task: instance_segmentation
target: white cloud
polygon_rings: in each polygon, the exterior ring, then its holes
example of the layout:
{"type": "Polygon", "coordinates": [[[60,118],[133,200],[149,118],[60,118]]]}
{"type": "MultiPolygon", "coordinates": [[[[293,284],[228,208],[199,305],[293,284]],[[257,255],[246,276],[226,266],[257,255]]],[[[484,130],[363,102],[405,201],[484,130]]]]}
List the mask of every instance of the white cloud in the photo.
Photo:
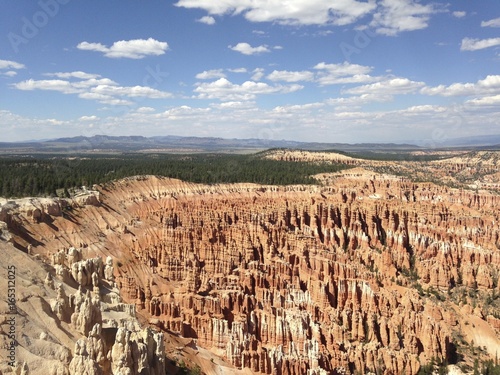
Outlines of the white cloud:
{"type": "Polygon", "coordinates": [[[151,107],[141,107],[137,109],[136,112],[141,113],[148,113],[155,112],[155,109],[151,107]]]}
{"type": "Polygon", "coordinates": [[[367,74],[373,69],[370,67],[346,62],[339,64],[329,64],[322,62],[313,67],[318,70],[318,74],[316,80],[321,85],[343,84],[350,83],[363,83],[372,82],[377,79],[367,74]]]}
{"type": "Polygon", "coordinates": [[[251,101],[227,101],[229,102],[215,103],[211,104],[211,107],[223,110],[237,110],[255,108],[256,104],[255,102],[251,101]]]}
{"type": "Polygon", "coordinates": [[[298,105],[278,106],[272,109],[273,112],[281,114],[287,113],[290,114],[295,114],[298,112],[309,112],[309,111],[324,107],[325,103],[315,102],[313,103],[307,103],[298,105]]]}
{"type": "Polygon", "coordinates": [[[85,50],[101,52],[107,57],[114,58],[122,58],[141,59],[147,56],[154,56],[163,55],[168,48],[168,44],[165,42],[161,42],[152,38],[148,38],[147,40],[143,39],[138,39],[126,41],[124,40],[113,43],[110,47],[108,47],[100,43],[90,43],[85,41],[78,44],[77,48],[81,50],[85,50]]]}
{"type": "Polygon", "coordinates": [[[0,69],[24,69],[25,67],[26,66],[22,64],[17,62],[6,60],[0,60],[0,69]]]}
{"type": "Polygon", "coordinates": [[[234,46],[228,46],[231,50],[239,52],[245,55],[250,55],[259,54],[261,53],[270,52],[269,48],[267,46],[263,45],[257,46],[258,47],[253,47],[249,44],[244,42],[240,42],[234,46]]]}
{"type": "Polygon", "coordinates": [[[424,86],[423,82],[412,81],[406,78],[390,78],[383,81],[378,82],[366,85],[356,87],[343,91],[346,93],[359,95],[368,94],[387,95],[408,94],[416,92],[420,88],[424,86]]]}
{"type": "Polygon", "coordinates": [[[262,68],[257,68],[252,72],[253,74],[251,78],[254,81],[260,81],[264,75],[264,69],[262,68]]]}
{"type": "Polygon", "coordinates": [[[13,85],[17,89],[25,91],[39,90],[43,90],[58,91],[65,94],[72,94],[80,92],[80,90],[73,87],[71,83],[67,81],[61,80],[36,80],[30,79],[28,80],[22,81],[13,85]]]}
{"type": "Polygon", "coordinates": [[[308,103],[301,105],[278,106],[268,109],[258,107],[255,101],[246,101],[236,100],[224,102],[210,103],[205,107],[197,107],[184,105],[170,108],[165,112],[129,110],[117,112],[110,116],[101,116],[95,121],[80,115],[73,120],[26,118],[0,109],[0,127],[5,135],[5,140],[22,140],[39,138],[42,133],[46,138],[66,136],[102,134],[125,135],[137,135],[137,129],[141,129],[141,135],[150,136],[161,134],[171,134],[187,136],[214,136],[228,138],[261,138],[265,148],[266,140],[279,139],[298,139],[304,141],[318,141],[318,133],[324,142],[399,142],[403,140],[420,140],[432,147],[438,145],[447,138],[491,133],[491,129],[499,129],[498,103],[490,105],[486,102],[495,103],[499,98],[484,99],[482,105],[478,102],[448,107],[426,104],[395,110],[383,110],[361,111],[351,105],[330,107],[321,103],[308,103]],[[435,137],[441,131],[443,136],[435,137]]]}
{"type": "Polygon", "coordinates": [[[370,103],[379,102],[388,102],[392,100],[392,95],[386,95],[388,94],[383,95],[378,93],[371,93],[367,94],[363,94],[358,96],[343,97],[327,99],[325,102],[330,105],[348,108],[352,108],[354,106],[359,106],[370,103]]]}
{"type": "Polygon", "coordinates": [[[28,91],[37,90],[47,90],[60,92],[64,94],[77,94],[81,99],[96,100],[104,104],[115,105],[130,105],[134,103],[124,98],[136,98],[140,97],[153,99],[168,98],[172,97],[171,93],[165,92],[146,86],[120,86],[115,82],[107,78],[99,78],[99,75],[93,75],[82,72],[71,72],[67,73],[50,73],[44,75],[66,78],[62,79],[36,80],[30,79],[13,84],[12,86],[20,90],[28,91]],[[75,81],[70,79],[79,77],[84,78],[75,81]]]}
{"type": "Polygon", "coordinates": [[[488,75],[486,78],[479,80],[475,83],[455,83],[448,86],[440,85],[433,87],[426,87],[422,88],[421,93],[427,95],[438,95],[447,97],[456,96],[488,95],[500,93],[500,75],[488,75]]]}
{"type": "Polygon", "coordinates": [[[78,119],[81,121],[94,121],[99,120],[99,117],[95,116],[96,115],[92,115],[90,116],[82,116],[78,119]]]}
{"type": "Polygon", "coordinates": [[[144,97],[156,99],[161,98],[168,98],[172,97],[172,94],[167,92],[163,92],[156,89],[144,86],[135,86],[127,87],[104,85],[96,85],[98,86],[92,87],[91,92],[105,95],[114,96],[137,97],[144,97]]]}
{"type": "Polygon", "coordinates": [[[420,105],[416,106],[412,106],[406,109],[405,112],[414,114],[429,113],[440,113],[446,111],[446,107],[435,105],[420,105]]]}
{"type": "Polygon", "coordinates": [[[354,0],[330,1],[312,0],[288,0],[284,1],[274,0],[227,0],[223,1],[203,0],[180,0],[174,5],[182,7],[202,9],[213,15],[222,15],[226,14],[235,15],[241,14],[248,20],[252,22],[276,22],[281,24],[296,25],[322,25],[326,24],[345,25],[350,24],[374,10],[376,6],[375,2],[371,0],[367,2],[354,0]]]}
{"type": "Polygon", "coordinates": [[[369,25],[375,28],[377,33],[390,36],[394,36],[401,32],[417,30],[427,28],[430,16],[440,11],[436,5],[430,4],[423,5],[413,0],[382,0],[379,4],[377,10],[373,16],[373,20],[369,25]]]}
{"type": "Polygon", "coordinates": [[[496,95],[483,97],[481,98],[477,98],[466,101],[466,104],[468,104],[480,106],[496,106],[500,105],[500,94],[496,95]]]}
{"type": "Polygon", "coordinates": [[[313,73],[309,71],[279,71],[275,70],[267,76],[267,79],[274,81],[297,82],[302,81],[312,81],[314,77],[313,73]]]}
{"type": "Polygon", "coordinates": [[[91,78],[92,79],[87,79],[79,81],[73,82],[72,83],[73,87],[80,89],[87,89],[87,88],[101,85],[104,86],[118,86],[118,84],[112,80],[107,78],[101,78],[97,79],[91,78]]]}
{"type": "Polygon", "coordinates": [[[17,75],[17,72],[15,71],[7,71],[5,72],[0,72],[0,75],[3,75],[9,77],[13,77],[17,75]]]}
{"type": "Polygon", "coordinates": [[[80,71],[76,71],[72,72],[65,72],[47,73],[43,75],[48,76],[60,78],[75,78],[87,80],[101,77],[102,76],[96,74],[92,74],[80,71]]]}
{"type": "Polygon", "coordinates": [[[0,60],[0,75],[6,76],[9,77],[13,77],[17,75],[16,71],[11,69],[24,69],[25,67],[24,65],[13,61],[5,60],[0,60]],[[3,69],[10,69],[2,73],[3,69]]]}
{"type": "Polygon", "coordinates": [[[214,25],[216,22],[214,18],[215,17],[209,16],[204,16],[197,20],[197,22],[203,23],[209,25],[214,25]]]}
{"type": "Polygon", "coordinates": [[[242,67],[243,68],[227,69],[231,72],[236,73],[247,73],[247,69],[242,67]]]}
{"type": "Polygon", "coordinates": [[[474,51],[492,47],[499,46],[500,44],[500,37],[496,37],[498,38],[481,39],[465,38],[462,40],[461,47],[461,51],[474,51]]]}
{"type": "Polygon", "coordinates": [[[174,120],[182,118],[192,118],[197,115],[201,114],[205,114],[212,110],[209,108],[195,108],[185,105],[180,106],[172,108],[161,113],[155,115],[155,117],[160,118],[167,118],[171,120],[174,120]]]}
{"type": "Polygon", "coordinates": [[[113,97],[109,95],[93,92],[83,92],[78,95],[80,98],[90,100],[95,100],[103,104],[106,104],[114,106],[130,106],[134,104],[132,101],[124,99],[116,98],[113,97]]]}
{"type": "Polygon", "coordinates": [[[464,11],[456,11],[452,12],[452,15],[457,18],[461,18],[465,17],[467,13],[464,11]]]}
{"type": "Polygon", "coordinates": [[[198,99],[218,99],[226,101],[234,101],[251,100],[255,99],[257,95],[265,94],[280,93],[282,94],[297,91],[303,88],[303,86],[297,85],[284,86],[280,85],[272,86],[262,82],[246,81],[240,85],[232,83],[225,78],[221,78],[216,81],[208,83],[202,83],[198,85],[194,91],[198,94],[198,99]]]}
{"type": "Polygon", "coordinates": [[[196,77],[198,79],[202,79],[204,80],[209,79],[222,78],[226,76],[223,72],[223,70],[221,69],[216,69],[212,70],[204,71],[202,72],[197,74],[196,77]]]}
{"type": "Polygon", "coordinates": [[[498,18],[493,19],[486,21],[482,21],[481,24],[482,27],[500,27],[500,17],[498,18]]]}

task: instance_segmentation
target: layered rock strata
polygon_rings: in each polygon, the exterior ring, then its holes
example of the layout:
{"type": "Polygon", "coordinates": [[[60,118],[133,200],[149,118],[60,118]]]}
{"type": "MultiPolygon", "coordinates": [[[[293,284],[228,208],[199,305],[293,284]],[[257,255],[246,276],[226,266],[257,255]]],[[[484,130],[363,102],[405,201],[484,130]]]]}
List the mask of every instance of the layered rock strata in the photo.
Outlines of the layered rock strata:
{"type": "Polygon", "coordinates": [[[35,374],[81,375],[134,374],[165,375],[165,352],[163,334],[148,328],[142,329],[135,316],[135,306],[122,303],[118,290],[111,279],[112,259],[108,258],[104,267],[100,257],[83,260],[74,260],[81,257],[81,251],[74,248],[52,254],[52,263],[43,263],[4,242],[0,242],[0,249],[5,257],[1,270],[5,281],[9,276],[15,283],[7,298],[2,298],[0,319],[1,323],[0,339],[4,348],[9,346],[13,339],[17,342],[11,358],[5,358],[2,350],[0,373],[35,374]],[[86,278],[81,277],[82,273],[92,273],[90,285],[86,278]],[[8,323],[13,319],[16,328],[11,329],[8,323]],[[76,273],[71,271],[71,265],[78,265],[76,273]],[[16,300],[13,305],[10,298],[16,300]]]}
{"type": "MultiPolygon", "coordinates": [[[[422,364],[433,358],[453,360],[456,349],[453,336],[462,315],[459,303],[445,298],[457,288],[499,292],[498,273],[500,262],[499,196],[465,190],[455,190],[426,183],[414,184],[404,180],[373,175],[369,178],[337,177],[329,186],[259,186],[246,184],[205,186],[154,177],[130,178],[100,187],[101,204],[75,208],[70,217],[54,216],[51,222],[32,220],[26,212],[17,212],[18,226],[10,224],[14,234],[19,225],[29,231],[32,242],[45,245],[33,247],[32,251],[53,259],[58,258],[56,249],[64,248],[67,263],[71,246],[80,247],[81,256],[73,251],[66,271],[57,272],[61,279],[69,277],[90,293],[71,317],[84,306],[90,314],[94,273],[98,282],[116,283],[125,301],[134,304],[139,315],[152,320],[161,329],[194,339],[198,346],[209,349],[235,366],[266,374],[324,374],[356,373],[416,374],[422,364]],[[421,290],[434,291],[439,298],[429,298],[421,290]],[[116,258],[115,264],[101,261],[109,256],[116,258]]],[[[92,368],[98,362],[82,340],[75,349],[75,360],[92,368]]],[[[492,349],[499,348],[497,320],[493,315],[481,318],[493,338],[492,349]]],[[[75,317],[76,326],[90,339],[94,326],[75,317]]],[[[28,239],[19,234],[13,240],[18,248],[28,247],[28,239]]],[[[130,368],[130,356],[116,354],[123,366],[130,368]]],[[[126,343],[121,343],[116,352],[125,351],[126,343]]],[[[57,313],[67,317],[64,306],[57,313]]]]}

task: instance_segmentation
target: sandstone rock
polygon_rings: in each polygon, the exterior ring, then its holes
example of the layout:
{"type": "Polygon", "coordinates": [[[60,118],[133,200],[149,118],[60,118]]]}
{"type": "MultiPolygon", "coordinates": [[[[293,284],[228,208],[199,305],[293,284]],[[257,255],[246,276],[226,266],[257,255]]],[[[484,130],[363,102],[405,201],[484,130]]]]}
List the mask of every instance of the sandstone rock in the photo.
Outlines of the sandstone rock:
{"type": "MultiPolygon", "coordinates": [[[[82,287],[70,300],[74,312],[70,320],[75,330],[87,336],[99,322],[98,304],[86,290],[98,284],[102,289],[115,281],[127,306],[136,306],[144,321],[155,321],[159,327],[196,340],[197,345],[220,355],[236,367],[267,374],[360,373],[417,374],[421,361],[450,356],[452,331],[459,328],[461,315],[481,313],[472,309],[460,311],[453,301],[442,302],[457,286],[490,293],[495,285],[494,270],[500,268],[499,196],[422,183],[416,184],[394,177],[365,179],[354,173],[335,177],[335,183],[319,187],[292,186],[266,187],[248,184],[203,186],[167,179],[148,177],[112,182],[101,194],[102,206],[77,208],[79,220],[86,229],[60,230],[57,241],[46,234],[48,249],[62,244],[90,243],[83,252],[107,261],[61,259],[57,267],[71,267],[71,276],[82,287]],[[107,258],[110,254],[121,254],[116,266],[107,258]],[[418,283],[421,294],[415,292],[418,283]]],[[[152,364],[151,348],[161,348],[161,344],[111,319],[105,323],[118,328],[120,332],[110,349],[110,366],[115,372],[134,373],[152,364]]],[[[496,321],[487,316],[485,323],[494,333],[496,321]]],[[[62,228],[69,224],[58,216],[55,223],[62,228]]],[[[101,304],[113,301],[110,293],[102,298],[101,304]]],[[[35,233],[41,224],[29,223],[35,233]]]]}
{"type": "Polygon", "coordinates": [[[58,284],[56,288],[57,294],[56,300],[52,306],[52,310],[61,321],[66,321],[70,318],[71,312],[71,308],[68,297],[67,297],[62,284],[58,284]]]}
{"type": "Polygon", "coordinates": [[[108,281],[113,282],[114,280],[114,273],[113,260],[109,255],[106,259],[104,271],[104,278],[108,281]]]}
{"type": "Polygon", "coordinates": [[[69,370],[71,375],[101,375],[102,373],[101,369],[96,361],[90,357],[87,348],[87,340],[84,339],[80,339],[76,342],[74,352],[74,356],[69,365],[69,370]]]}
{"type": "Polygon", "coordinates": [[[8,226],[6,222],[0,221],[0,240],[7,241],[9,241],[12,237],[8,229],[8,226]]]}
{"type": "Polygon", "coordinates": [[[130,344],[130,332],[123,328],[119,328],[117,332],[115,342],[112,348],[111,353],[112,373],[118,375],[129,375],[133,374],[133,367],[132,350],[130,344]]]}
{"type": "Polygon", "coordinates": [[[102,315],[99,297],[92,296],[88,290],[87,293],[83,293],[80,288],[71,298],[72,301],[71,306],[73,307],[74,311],[71,317],[71,323],[74,328],[83,335],[87,335],[95,324],[102,324],[102,315]]]}

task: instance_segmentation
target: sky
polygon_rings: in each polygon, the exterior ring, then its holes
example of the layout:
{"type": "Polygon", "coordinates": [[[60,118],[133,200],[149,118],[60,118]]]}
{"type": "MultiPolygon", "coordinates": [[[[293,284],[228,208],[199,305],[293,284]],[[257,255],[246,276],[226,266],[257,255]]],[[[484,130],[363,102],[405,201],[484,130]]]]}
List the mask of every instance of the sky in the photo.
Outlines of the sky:
{"type": "Polygon", "coordinates": [[[96,135],[186,136],[354,143],[381,142],[414,142],[434,148],[456,137],[500,134],[500,0],[419,1],[415,0],[183,0],[0,0],[0,142],[96,135]]]}

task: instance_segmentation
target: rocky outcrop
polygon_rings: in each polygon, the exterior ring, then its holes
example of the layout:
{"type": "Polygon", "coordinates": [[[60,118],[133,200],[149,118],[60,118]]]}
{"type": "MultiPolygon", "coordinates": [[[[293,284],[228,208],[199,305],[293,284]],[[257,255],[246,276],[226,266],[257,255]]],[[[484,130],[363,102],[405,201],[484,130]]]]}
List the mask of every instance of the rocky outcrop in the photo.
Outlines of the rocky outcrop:
{"type": "MultiPolygon", "coordinates": [[[[104,204],[77,209],[78,227],[61,217],[52,223],[62,229],[56,234],[26,219],[31,232],[46,239],[46,248],[79,247],[69,261],[69,250],[46,253],[36,246],[32,250],[53,259],[61,279],[67,278],[82,290],[68,297],[72,307],[71,324],[88,340],[96,323],[104,324],[106,319],[97,315],[97,305],[111,299],[110,294],[96,298],[94,288],[116,285],[126,303],[133,304],[139,315],[165,330],[195,340],[197,345],[223,357],[234,366],[265,374],[363,373],[416,374],[422,364],[433,358],[452,359],[454,353],[453,330],[458,330],[461,300],[451,298],[465,290],[466,297],[474,291],[488,293],[498,289],[498,271],[500,264],[499,196],[481,192],[452,189],[427,183],[415,184],[398,178],[375,175],[360,177],[355,174],[335,177],[334,183],[324,186],[260,186],[248,184],[205,186],[152,177],[131,178],[109,184],[102,188],[100,198],[104,204]],[[83,316],[92,316],[92,306],[96,306],[96,315],[86,322],[83,316]]],[[[107,348],[112,372],[135,373],[143,367],[153,368],[157,355],[144,349],[152,339],[118,324],[116,338],[107,348]]],[[[495,337],[496,319],[492,314],[478,314],[495,337]]],[[[99,361],[81,349],[78,361],[99,361]]]]}
{"type": "Polygon", "coordinates": [[[87,349],[87,341],[84,339],[80,339],[76,342],[74,352],[74,356],[70,363],[69,367],[69,371],[71,375],[101,375],[102,371],[98,364],[91,356],[87,349]]]}

